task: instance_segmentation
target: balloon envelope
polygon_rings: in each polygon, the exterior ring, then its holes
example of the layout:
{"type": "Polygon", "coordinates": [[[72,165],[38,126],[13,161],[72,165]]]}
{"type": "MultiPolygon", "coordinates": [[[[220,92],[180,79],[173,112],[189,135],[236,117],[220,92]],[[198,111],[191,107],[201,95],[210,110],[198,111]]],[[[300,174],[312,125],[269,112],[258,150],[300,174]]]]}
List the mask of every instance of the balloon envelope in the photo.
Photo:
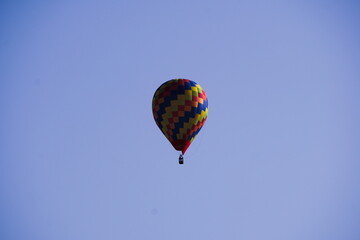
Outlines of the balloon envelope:
{"type": "Polygon", "coordinates": [[[176,150],[181,151],[183,155],[203,126],[207,118],[208,112],[208,100],[205,92],[200,85],[193,81],[186,79],[173,79],[162,84],[155,92],[152,102],[152,109],[154,118],[157,125],[176,150]]]}

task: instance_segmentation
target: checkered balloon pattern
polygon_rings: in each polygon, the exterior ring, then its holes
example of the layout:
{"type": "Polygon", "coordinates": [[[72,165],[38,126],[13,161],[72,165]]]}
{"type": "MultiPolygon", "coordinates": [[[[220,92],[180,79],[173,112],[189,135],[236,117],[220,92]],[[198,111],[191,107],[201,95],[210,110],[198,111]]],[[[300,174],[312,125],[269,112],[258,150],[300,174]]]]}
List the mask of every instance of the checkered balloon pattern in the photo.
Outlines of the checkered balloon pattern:
{"type": "Polygon", "coordinates": [[[207,119],[208,111],[208,100],[205,92],[199,84],[187,79],[173,79],[162,84],[156,91],[153,98],[152,105],[153,115],[157,125],[176,150],[181,151],[183,155],[191,143],[199,132],[207,119]]]}

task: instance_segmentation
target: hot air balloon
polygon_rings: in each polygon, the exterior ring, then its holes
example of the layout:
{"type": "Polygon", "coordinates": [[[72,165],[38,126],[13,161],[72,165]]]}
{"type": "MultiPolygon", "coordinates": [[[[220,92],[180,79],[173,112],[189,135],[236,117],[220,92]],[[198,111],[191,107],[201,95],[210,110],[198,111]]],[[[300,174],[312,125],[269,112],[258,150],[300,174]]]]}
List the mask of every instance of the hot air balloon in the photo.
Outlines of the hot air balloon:
{"type": "Polygon", "coordinates": [[[152,102],[152,110],[154,119],[157,125],[165,136],[176,150],[181,151],[179,159],[179,164],[183,164],[183,156],[190,145],[203,126],[207,118],[208,112],[208,100],[205,92],[200,85],[193,81],[186,79],[172,79],[162,84],[155,92],[152,102]]]}

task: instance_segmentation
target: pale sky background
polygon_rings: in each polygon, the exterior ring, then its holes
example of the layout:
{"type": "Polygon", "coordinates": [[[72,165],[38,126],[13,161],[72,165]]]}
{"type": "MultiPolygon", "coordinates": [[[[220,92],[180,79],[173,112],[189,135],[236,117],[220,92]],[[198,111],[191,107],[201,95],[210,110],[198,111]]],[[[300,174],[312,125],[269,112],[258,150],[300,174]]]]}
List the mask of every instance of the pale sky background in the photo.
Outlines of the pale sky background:
{"type": "Polygon", "coordinates": [[[360,240],[360,5],[358,1],[189,1],[0,1],[0,240],[147,240],[208,240],[231,239],[262,240],[360,240]],[[159,85],[173,78],[188,78],[200,84],[209,97],[209,118],[185,156],[185,165],[178,165],[178,155],[154,123],[151,111],[152,96],[159,85]]]}

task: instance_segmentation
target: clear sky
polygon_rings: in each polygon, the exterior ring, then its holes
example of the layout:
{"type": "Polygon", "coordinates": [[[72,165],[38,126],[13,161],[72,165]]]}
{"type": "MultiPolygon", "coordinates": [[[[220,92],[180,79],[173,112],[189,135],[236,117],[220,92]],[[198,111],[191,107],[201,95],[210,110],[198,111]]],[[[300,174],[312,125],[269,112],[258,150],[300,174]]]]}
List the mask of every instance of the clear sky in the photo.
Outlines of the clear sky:
{"type": "Polygon", "coordinates": [[[161,240],[236,239],[259,240],[359,240],[360,233],[360,4],[356,1],[199,1],[193,0],[167,1],[5,1],[0,2],[0,240],[137,240],[152,239],[161,240]],[[151,113],[152,96],[159,85],[173,78],[188,78],[200,84],[206,91],[209,101],[209,115],[206,124],[185,155],[185,165],[178,165],[178,155],[156,126],[151,113]]]}

